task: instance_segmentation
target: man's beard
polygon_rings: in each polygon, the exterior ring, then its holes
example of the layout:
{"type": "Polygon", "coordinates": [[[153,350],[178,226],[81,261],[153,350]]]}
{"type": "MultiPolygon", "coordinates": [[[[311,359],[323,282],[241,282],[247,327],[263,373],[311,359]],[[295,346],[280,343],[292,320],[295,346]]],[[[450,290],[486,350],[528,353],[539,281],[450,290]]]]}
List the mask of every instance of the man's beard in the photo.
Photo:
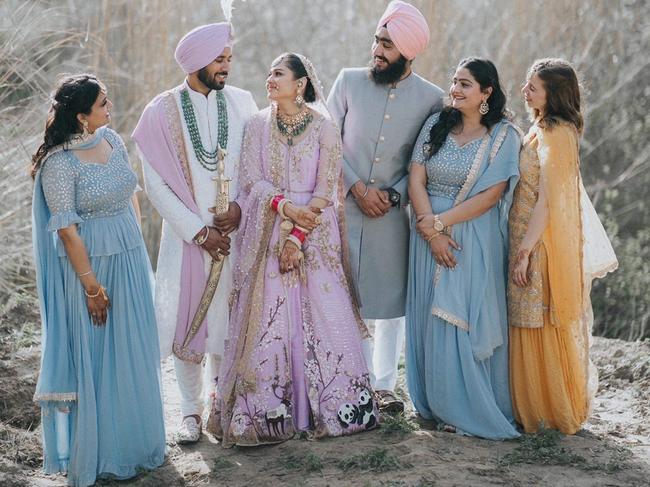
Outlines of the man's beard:
{"type": "MultiPolygon", "coordinates": [[[[221,82],[215,81],[214,76],[210,76],[206,68],[201,68],[198,73],[198,79],[207,87],[212,90],[219,90],[223,89],[225,85],[225,81],[221,82]]],[[[215,75],[226,75],[229,73],[221,72],[219,73],[215,73],[215,75]]]]}
{"type": "Polygon", "coordinates": [[[370,74],[373,81],[378,84],[391,84],[399,81],[406,71],[407,67],[407,59],[403,56],[400,55],[400,59],[390,64],[387,59],[383,57],[381,58],[387,65],[386,69],[379,70],[374,65],[374,56],[371,60],[370,65],[370,74]]]}

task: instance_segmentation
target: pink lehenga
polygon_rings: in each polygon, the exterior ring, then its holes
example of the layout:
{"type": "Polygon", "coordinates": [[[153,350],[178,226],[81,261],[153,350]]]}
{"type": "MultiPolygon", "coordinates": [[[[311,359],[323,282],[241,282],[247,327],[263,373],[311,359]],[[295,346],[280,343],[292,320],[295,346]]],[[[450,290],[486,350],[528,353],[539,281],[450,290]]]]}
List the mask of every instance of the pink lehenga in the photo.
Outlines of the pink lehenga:
{"type": "Polygon", "coordinates": [[[282,143],[276,124],[276,112],[273,106],[255,115],[247,125],[241,158],[239,182],[242,205],[242,218],[235,244],[238,254],[233,273],[234,286],[228,337],[217,393],[208,429],[221,439],[224,446],[265,444],[283,442],[302,430],[315,438],[349,434],[372,428],[377,424],[378,413],[360,341],[369,334],[361,319],[349,269],[343,210],[340,132],[331,120],[316,112],[304,139],[291,146],[282,143]],[[307,238],[302,269],[283,274],[279,273],[280,218],[271,207],[271,198],[281,193],[298,205],[305,205],[315,196],[332,203],[323,210],[321,223],[307,238]]]}

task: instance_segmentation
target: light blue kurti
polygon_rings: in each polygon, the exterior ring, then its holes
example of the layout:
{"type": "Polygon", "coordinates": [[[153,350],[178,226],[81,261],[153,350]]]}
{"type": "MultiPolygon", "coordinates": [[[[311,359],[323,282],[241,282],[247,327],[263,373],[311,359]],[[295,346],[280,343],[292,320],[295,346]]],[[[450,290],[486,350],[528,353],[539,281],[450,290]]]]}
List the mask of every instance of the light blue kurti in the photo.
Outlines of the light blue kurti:
{"type": "Polygon", "coordinates": [[[458,266],[451,271],[437,266],[428,244],[413,229],[411,233],[406,318],[407,341],[406,348],[408,391],[416,408],[422,417],[447,423],[468,434],[491,439],[504,439],[519,436],[514,426],[509,388],[507,340],[508,333],[506,299],[507,216],[513,190],[517,180],[520,140],[518,133],[509,123],[501,122],[494,126],[488,135],[459,147],[450,135],[436,155],[428,158],[425,144],[431,127],[438,117],[437,113],[427,120],[416,143],[412,159],[413,163],[426,165],[427,189],[433,212],[441,213],[497,183],[507,181],[508,186],[499,204],[478,218],[455,225],[451,235],[462,248],[454,252],[458,266]]]}
{"type": "Polygon", "coordinates": [[[159,350],[152,297],[150,264],[131,201],[138,179],[130,168],[124,143],[114,131],[107,129],[102,132],[113,149],[107,164],[82,163],[71,151],[60,151],[47,158],[36,179],[33,209],[33,228],[37,279],[44,333],[42,366],[35,398],[42,405],[42,414],[45,472],[68,471],[68,483],[77,486],[92,485],[98,476],[133,477],[139,470],[157,468],[165,459],[165,437],[160,381],[159,350]],[[55,231],[73,224],[77,225],[98,281],[106,288],[111,304],[105,326],[94,326],[90,320],[83,288],[55,231]],[[69,408],[69,413],[59,411],[61,407],[69,408]]]}

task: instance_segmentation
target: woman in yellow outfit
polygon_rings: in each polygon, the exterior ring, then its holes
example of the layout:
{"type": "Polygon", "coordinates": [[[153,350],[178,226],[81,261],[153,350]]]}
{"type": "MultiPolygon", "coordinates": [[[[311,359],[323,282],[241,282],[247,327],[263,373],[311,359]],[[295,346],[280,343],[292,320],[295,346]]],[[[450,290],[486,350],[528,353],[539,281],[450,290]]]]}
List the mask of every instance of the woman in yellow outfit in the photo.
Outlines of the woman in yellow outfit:
{"type": "Polygon", "coordinates": [[[592,318],[589,294],[592,280],[616,268],[617,262],[608,239],[583,188],[579,168],[579,138],[583,128],[578,79],[570,64],[560,59],[543,59],[535,62],[529,71],[523,93],[535,123],[525,137],[520,159],[520,180],[515,192],[509,218],[510,262],[510,276],[508,290],[508,310],[510,330],[510,379],[515,419],[522,424],[526,432],[535,432],[541,427],[553,428],[570,435],[579,430],[589,414],[591,400],[597,388],[597,376],[589,358],[592,318]]]}

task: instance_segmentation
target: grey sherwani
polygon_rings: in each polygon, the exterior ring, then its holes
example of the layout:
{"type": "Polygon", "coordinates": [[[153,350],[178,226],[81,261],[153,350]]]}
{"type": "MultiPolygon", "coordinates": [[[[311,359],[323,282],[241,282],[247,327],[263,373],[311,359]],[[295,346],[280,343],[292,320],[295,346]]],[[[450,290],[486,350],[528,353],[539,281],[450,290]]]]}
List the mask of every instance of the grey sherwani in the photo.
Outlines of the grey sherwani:
{"type": "Polygon", "coordinates": [[[328,108],[342,130],[344,187],[347,196],[345,201],[352,271],[357,281],[362,305],[362,316],[366,319],[388,319],[404,316],[407,281],[409,234],[409,223],[406,207],[407,199],[408,169],[414,143],[423,124],[430,114],[440,110],[444,93],[440,88],[413,73],[395,85],[378,85],[369,76],[368,68],[342,69],[338,76],[328,98],[328,108]],[[364,215],[349,190],[359,179],[370,187],[381,188],[392,187],[402,195],[400,208],[393,208],[382,218],[370,218],[364,215]]]}

